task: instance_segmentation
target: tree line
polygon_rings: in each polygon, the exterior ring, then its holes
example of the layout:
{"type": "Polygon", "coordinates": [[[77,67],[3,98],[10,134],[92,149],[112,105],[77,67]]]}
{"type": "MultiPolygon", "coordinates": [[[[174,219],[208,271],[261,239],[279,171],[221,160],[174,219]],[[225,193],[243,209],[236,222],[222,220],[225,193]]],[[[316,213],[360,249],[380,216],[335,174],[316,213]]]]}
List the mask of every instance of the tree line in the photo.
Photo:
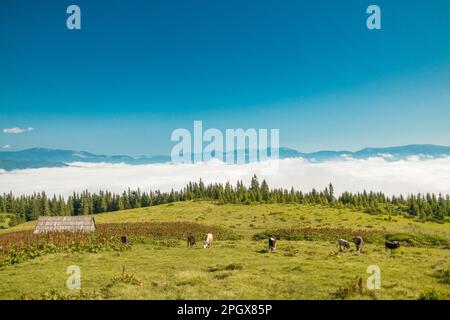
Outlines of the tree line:
{"type": "Polygon", "coordinates": [[[139,190],[127,190],[120,194],[115,194],[108,191],[74,193],[66,199],[61,196],[48,197],[44,192],[28,195],[16,196],[11,193],[0,195],[0,212],[12,214],[11,225],[36,219],[40,216],[65,215],[85,215],[151,206],[181,201],[198,200],[214,201],[218,204],[240,204],[289,203],[309,205],[317,205],[336,208],[349,208],[373,214],[387,214],[402,215],[419,219],[441,222],[450,218],[450,200],[449,195],[421,194],[404,196],[387,196],[381,192],[367,192],[355,193],[345,192],[335,197],[334,187],[331,183],[322,191],[313,190],[305,193],[292,188],[288,189],[280,188],[270,189],[265,179],[260,183],[257,177],[253,176],[250,185],[246,187],[241,180],[234,186],[229,183],[223,184],[218,183],[206,185],[201,181],[188,183],[186,187],[178,191],[162,192],[158,190],[146,192],[139,190]]]}

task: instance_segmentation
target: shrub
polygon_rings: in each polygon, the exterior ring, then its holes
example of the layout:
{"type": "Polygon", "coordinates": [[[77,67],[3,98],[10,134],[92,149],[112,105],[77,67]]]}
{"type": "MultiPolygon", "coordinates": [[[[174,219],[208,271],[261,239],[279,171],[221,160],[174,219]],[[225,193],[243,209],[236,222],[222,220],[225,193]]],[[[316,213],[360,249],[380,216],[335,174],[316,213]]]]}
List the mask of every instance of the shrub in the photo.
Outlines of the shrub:
{"type": "Polygon", "coordinates": [[[234,270],[242,270],[243,268],[244,267],[240,264],[236,263],[231,263],[233,264],[230,264],[226,266],[225,265],[225,270],[233,271],[234,270]]]}
{"type": "Polygon", "coordinates": [[[324,227],[321,228],[308,227],[304,228],[278,229],[258,233],[253,236],[253,240],[259,240],[266,239],[273,235],[279,240],[302,241],[334,241],[340,238],[351,238],[357,235],[361,236],[366,240],[373,239],[377,237],[382,237],[382,232],[377,230],[354,229],[339,227],[340,228],[324,227]]]}
{"type": "Polygon", "coordinates": [[[222,280],[227,278],[228,277],[232,275],[233,274],[229,272],[225,272],[223,273],[219,273],[214,275],[213,278],[218,280],[222,280]]]}
{"type": "Polygon", "coordinates": [[[22,300],[94,300],[103,299],[103,295],[96,291],[88,292],[80,291],[76,293],[66,294],[54,289],[51,289],[41,294],[36,296],[30,295],[23,295],[19,298],[22,300]]]}
{"type": "Polygon", "coordinates": [[[225,266],[222,265],[210,266],[207,268],[207,272],[227,271],[243,270],[243,265],[238,263],[233,263],[225,266]]]}
{"type": "Polygon", "coordinates": [[[162,222],[156,223],[153,222],[149,223],[129,223],[99,224],[95,233],[77,233],[63,232],[43,234],[35,234],[31,231],[25,231],[13,232],[0,235],[0,268],[9,265],[15,264],[47,254],[62,252],[69,253],[79,253],[83,252],[96,253],[107,250],[116,251],[122,251],[130,249],[130,245],[122,244],[120,240],[120,236],[125,234],[129,237],[130,244],[135,243],[142,243],[148,240],[153,241],[157,241],[160,246],[172,247],[177,246],[179,240],[185,240],[188,234],[194,234],[198,241],[203,240],[204,236],[207,232],[212,232],[216,240],[232,240],[239,239],[240,236],[223,228],[208,226],[200,224],[188,222],[162,222]]]}
{"type": "Polygon", "coordinates": [[[135,277],[134,274],[132,274],[126,273],[125,268],[125,266],[122,267],[122,272],[120,276],[113,277],[110,283],[109,287],[111,287],[116,284],[118,283],[122,283],[135,285],[140,286],[142,285],[142,282],[135,277]]]}
{"type": "Polygon", "coordinates": [[[418,300],[439,300],[439,294],[433,289],[429,289],[420,294],[418,300]]]}
{"type": "Polygon", "coordinates": [[[450,284],[450,270],[446,269],[448,270],[442,269],[444,270],[438,270],[436,274],[436,278],[438,278],[440,283],[445,284],[450,284]]]}
{"type": "Polygon", "coordinates": [[[358,276],[355,279],[351,281],[347,284],[338,288],[335,292],[332,293],[332,295],[335,299],[339,299],[343,300],[351,298],[353,296],[358,293],[358,294],[362,295],[363,293],[362,277],[358,276]]]}

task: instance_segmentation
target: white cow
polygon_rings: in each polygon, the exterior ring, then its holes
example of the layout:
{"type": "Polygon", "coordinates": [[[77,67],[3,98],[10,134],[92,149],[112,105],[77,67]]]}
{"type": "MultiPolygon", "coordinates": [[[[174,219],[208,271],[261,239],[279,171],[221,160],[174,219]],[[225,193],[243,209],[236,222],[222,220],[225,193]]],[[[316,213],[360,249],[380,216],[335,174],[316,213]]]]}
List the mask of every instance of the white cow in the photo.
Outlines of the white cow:
{"type": "Polygon", "coordinates": [[[211,233],[207,233],[209,234],[206,234],[206,236],[204,248],[206,249],[207,247],[209,250],[212,244],[213,239],[213,235],[211,233]]]}

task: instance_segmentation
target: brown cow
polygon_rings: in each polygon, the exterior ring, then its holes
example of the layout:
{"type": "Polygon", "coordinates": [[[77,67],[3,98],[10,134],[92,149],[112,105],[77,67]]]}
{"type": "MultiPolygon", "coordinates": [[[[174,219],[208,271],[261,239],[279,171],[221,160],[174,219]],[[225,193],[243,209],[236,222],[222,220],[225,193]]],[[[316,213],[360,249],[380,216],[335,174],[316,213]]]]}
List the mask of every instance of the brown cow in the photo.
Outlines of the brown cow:
{"type": "Polygon", "coordinates": [[[357,236],[353,239],[355,244],[355,245],[358,252],[361,252],[364,247],[364,241],[362,237],[361,236],[357,236]]]}
{"type": "Polygon", "coordinates": [[[193,247],[195,246],[196,248],[196,240],[194,236],[192,235],[188,235],[187,240],[187,246],[192,248],[193,247]]]}

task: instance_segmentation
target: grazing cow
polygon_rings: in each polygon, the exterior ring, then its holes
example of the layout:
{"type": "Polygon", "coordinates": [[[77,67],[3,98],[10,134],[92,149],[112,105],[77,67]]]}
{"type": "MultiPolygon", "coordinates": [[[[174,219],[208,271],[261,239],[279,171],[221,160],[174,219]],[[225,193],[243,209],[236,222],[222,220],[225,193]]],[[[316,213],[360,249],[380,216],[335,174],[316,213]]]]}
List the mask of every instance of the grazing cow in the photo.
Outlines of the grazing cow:
{"type": "Polygon", "coordinates": [[[269,239],[269,253],[271,253],[275,252],[276,246],[276,238],[273,236],[272,235],[269,239]]]}
{"type": "Polygon", "coordinates": [[[192,248],[193,247],[195,246],[196,248],[196,240],[194,236],[192,235],[188,235],[187,240],[187,246],[192,248]]]}
{"type": "Polygon", "coordinates": [[[390,249],[392,254],[392,251],[400,247],[400,242],[396,241],[391,242],[387,241],[385,243],[385,250],[390,249]]]}
{"type": "Polygon", "coordinates": [[[361,252],[364,246],[364,241],[362,237],[361,236],[357,236],[353,239],[356,246],[356,250],[359,252],[361,252]]]}
{"type": "Polygon", "coordinates": [[[128,236],[126,235],[122,235],[120,238],[122,244],[128,244],[128,236]]]}
{"type": "Polygon", "coordinates": [[[212,244],[213,239],[213,235],[211,233],[207,233],[209,234],[206,234],[206,236],[204,248],[206,249],[206,248],[210,249],[212,244]]]}
{"type": "Polygon", "coordinates": [[[343,239],[339,239],[338,241],[339,251],[343,252],[343,249],[350,249],[350,242],[347,241],[343,239]]]}

